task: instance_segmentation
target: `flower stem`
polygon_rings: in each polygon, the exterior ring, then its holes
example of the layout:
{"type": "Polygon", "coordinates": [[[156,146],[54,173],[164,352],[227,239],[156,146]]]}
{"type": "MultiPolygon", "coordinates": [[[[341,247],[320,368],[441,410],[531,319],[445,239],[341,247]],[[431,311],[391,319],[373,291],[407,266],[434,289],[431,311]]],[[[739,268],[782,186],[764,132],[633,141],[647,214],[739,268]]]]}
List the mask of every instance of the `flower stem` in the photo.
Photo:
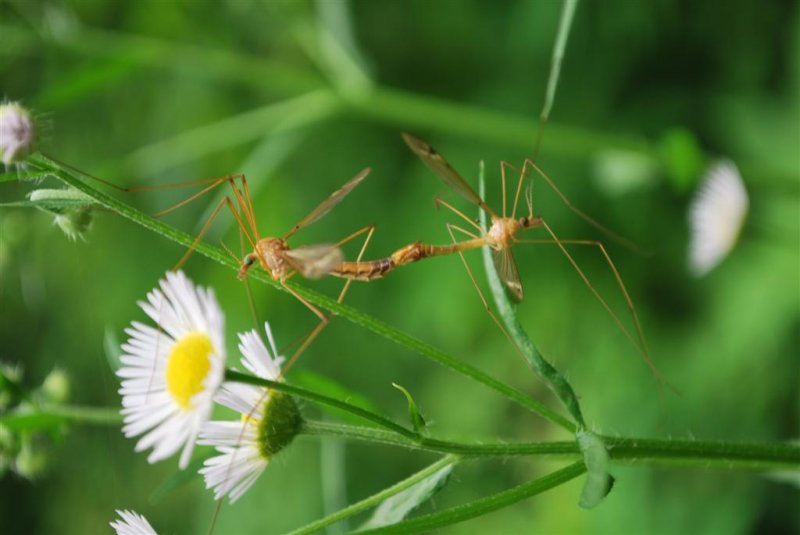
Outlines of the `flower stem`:
{"type": "Polygon", "coordinates": [[[93,407],[73,405],[45,405],[34,410],[23,412],[11,412],[0,416],[0,424],[14,430],[24,430],[29,431],[56,427],[66,422],[119,426],[123,420],[118,408],[93,407]]]}
{"type": "Polygon", "coordinates": [[[535,442],[512,443],[504,442],[498,442],[462,443],[437,439],[421,436],[411,439],[405,438],[391,432],[380,429],[327,422],[315,421],[307,421],[302,432],[311,435],[334,436],[357,440],[398,446],[412,449],[455,454],[466,457],[516,456],[521,455],[549,455],[570,456],[581,454],[575,441],[535,442]]]}

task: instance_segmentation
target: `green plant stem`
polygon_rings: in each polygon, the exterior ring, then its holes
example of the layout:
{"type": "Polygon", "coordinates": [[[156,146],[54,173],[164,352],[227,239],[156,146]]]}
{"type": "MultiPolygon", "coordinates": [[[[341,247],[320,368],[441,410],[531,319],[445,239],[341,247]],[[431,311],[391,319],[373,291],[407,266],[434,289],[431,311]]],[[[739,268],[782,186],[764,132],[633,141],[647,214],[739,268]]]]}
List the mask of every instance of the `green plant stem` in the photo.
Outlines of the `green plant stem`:
{"type": "MultiPolygon", "coordinates": [[[[495,379],[474,367],[418,339],[400,331],[383,322],[353,308],[336,302],[335,300],[300,285],[287,283],[294,291],[308,301],[413,351],[468,378],[475,380],[569,431],[574,432],[575,426],[566,418],[529,396],[495,379]]],[[[50,172],[68,185],[85,193],[105,207],[149,230],[187,247],[193,246],[194,238],[187,233],[178,230],[108,195],[83,181],[80,177],[93,178],[40,154],[29,157],[28,163],[40,170],[50,172]]],[[[222,249],[201,242],[195,246],[195,251],[234,270],[240,267],[222,249]]],[[[287,291],[278,281],[274,280],[265,272],[253,269],[249,276],[283,291],[287,291]]]]}
{"type": "Polygon", "coordinates": [[[18,429],[25,430],[51,428],[67,422],[119,426],[123,420],[118,408],[93,407],[73,405],[44,405],[33,410],[22,412],[13,412],[0,416],[0,424],[12,430],[18,429]]]}
{"type": "Polygon", "coordinates": [[[522,442],[518,443],[498,442],[463,443],[443,440],[420,436],[413,439],[402,437],[394,433],[380,429],[327,422],[315,421],[306,421],[302,432],[309,435],[334,436],[355,440],[392,445],[412,449],[443,453],[457,454],[463,457],[478,457],[540,455],[554,455],[561,456],[579,454],[579,449],[574,441],[537,442],[522,442]]]}
{"type": "Polygon", "coordinates": [[[315,532],[329,525],[333,524],[377,505],[388,498],[397,494],[430,476],[445,467],[458,462],[459,457],[455,455],[447,455],[409,477],[377,493],[316,521],[290,532],[290,535],[303,535],[315,532]]]}
{"type": "Polygon", "coordinates": [[[565,483],[579,476],[585,472],[582,462],[577,462],[550,474],[535,480],[469,503],[453,507],[434,513],[418,517],[375,529],[360,531],[356,533],[413,533],[430,531],[436,528],[450,525],[468,520],[505,507],[565,483]]]}
{"type": "Polygon", "coordinates": [[[664,464],[722,469],[743,469],[760,470],[781,469],[800,470],[800,444],[779,442],[771,443],[755,443],[720,441],[640,439],[636,438],[619,438],[602,436],[612,461],[626,463],[664,464]]]}
{"type": "MultiPolygon", "coordinates": [[[[225,379],[238,381],[283,391],[311,401],[328,405],[366,419],[384,428],[380,429],[318,421],[306,422],[303,433],[314,435],[335,436],[355,440],[385,444],[415,449],[458,454],[464,457],[534,455],[581,456],[582,453],[576,441],[532,442],[463,443],[436,439],[420,435],[380,415],[352,404],[285,383],[267,380],[228,370],[225,379]]],[[[719,441],[669,440],[609,437],[597,435],[607,448],[611,460],[621,463],[670,464],[725,469],[800,469],[800,445],[787,443],[750,443],[719,441]]]]}

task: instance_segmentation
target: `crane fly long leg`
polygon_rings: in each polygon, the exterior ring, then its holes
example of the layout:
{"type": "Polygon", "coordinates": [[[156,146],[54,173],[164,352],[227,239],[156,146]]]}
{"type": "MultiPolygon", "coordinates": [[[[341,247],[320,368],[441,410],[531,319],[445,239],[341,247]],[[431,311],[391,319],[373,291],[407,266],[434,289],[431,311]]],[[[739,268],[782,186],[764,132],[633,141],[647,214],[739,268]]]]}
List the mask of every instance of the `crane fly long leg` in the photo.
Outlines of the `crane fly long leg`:
{"type": "MultiPolygon", "coordinates": [[[[458,251],[459,256],[476,291],[486,311],[505,337],[506,337],[517,352],[525,360],[524,355],[500,321],[494,313],[491,308],[467,262],[463,251],[458,251]]],[[[453,242],[458,243],[453,230],[457,230],[468,235],[469,232],[455,225],[448,223],[447,228],[453,242]]]]}
{"type": "Polygon", "coordinates": [[[453,212],[471,225],[475,228],[480,232],[482,232],[482,230],[478,224],[456,208],[442,199],[437,197],[433,199],[437,207],[443,206],[449,209],[453,212]]]}
{"type": "MultiPolygon", "coordinates": [[[[633,322],[636,328],[640,343],[646,354],[649,354],[649,348],[643,333],[635,306],[616,266],[602,242],[595,240],[560,240],[560,244],[571,245],[585,245],[597,247],[600,251],[614,276],[628,308],[633,322]]],[[[535,244],[557,244],[552,240],[517,240],[516,243],[535,244]]]]}
{"type": "Polygon", "coordinates": [[[632,241],[609,229],[572,204],[572,203],[560,190],[546,173],[530,159],[526,159],[523,165],[523,176],[525,173],[525,169],[529,167],[536,171],[537,174],[543,178],[552,191],[554,191],[566,207],[585,221],[615,241],[632,250],[642,253],[642,249],[632,241]]]}
{"type": "MultiPolygon", "coordinates": [[[[638,316],[616,268],[610,260],[610,256],[605,253],[605,257],[609,260],[611,266],[626,298],[626,302],[628,302],[641,344],[637,342],[636,338],[632,335],[619,318],[613,311],[605,300],[593,286],[589,279],[571,255],[564,246],[564,242],[558,238],[547,223],[542,220],[542,225],[550,235],[555,243],[575,269],[583,281],[630,342],[637,350],[645,361],[656,379],[663,382],[664,380],[663,376],[655,365],[651,358],[639,323],[638,316]]],[[[605,251],[604,247],[600,250],[605,251]]]]}
{"type": "MultiPolygon", "coordinates": [[[[514,198],[511,217],[512,219],[516,217],[516,212],[525,176],[526,176],[526,170],[525,166],[523,166],[518,180],[514,198]]],[[[509,163],[505,161],[501,161],[501,172],[504,177],[505,175],[505,171],[508,169],[516,170],[516,167],[509,163]]]]}
{"type": "Polygon", "coordinates": [[[318,220],[324,216],[344,199],[357,186],[363,181],[370,172],[372,168],[365,168],[338,190],[332,194],[292,228],[291,230],[284,235],[283,239],[286,240],[293,235],[299,230],[318,220]]]}
{"type": "Polygon", "coordinates": [[[172,269],[172,271],[176,271],[186,262],[209,229],[213,222],[219,214],[223,206],[227,205],[241,225],[241,221],[238,216],[235,208],[229,198],[226,196],[220,200],[190,246],[177,263],[172,269]]]}
{"type": "MultiPolygon", "coordinates": [[[[350,235],[337,243],[337,246],[341,246],[367,231],[367,235],[356,259],[356,263],[361,261],[368,245],[373,235],[375,228],[374,224],[370,224],[350,235]]],[[[337,303],[341,304],[349,288],[353,281],[353,279],[347,279],[343,287],[337,300],[337,303]]]]}

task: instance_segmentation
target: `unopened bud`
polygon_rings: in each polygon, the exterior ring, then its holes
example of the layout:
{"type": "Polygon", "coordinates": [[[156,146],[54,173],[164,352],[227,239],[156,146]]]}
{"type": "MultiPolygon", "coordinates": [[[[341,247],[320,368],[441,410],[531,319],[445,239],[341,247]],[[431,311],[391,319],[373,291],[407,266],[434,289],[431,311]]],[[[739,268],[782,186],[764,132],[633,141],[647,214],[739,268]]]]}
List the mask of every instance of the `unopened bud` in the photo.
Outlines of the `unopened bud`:
{"type": "Polygon", "coordinates": [[[35,130],[33,121],[29,112],[17,103],[11,102],[0,105],[0,157],[6,166],[24,160],[32,150],[35,140],[35,130]]]}

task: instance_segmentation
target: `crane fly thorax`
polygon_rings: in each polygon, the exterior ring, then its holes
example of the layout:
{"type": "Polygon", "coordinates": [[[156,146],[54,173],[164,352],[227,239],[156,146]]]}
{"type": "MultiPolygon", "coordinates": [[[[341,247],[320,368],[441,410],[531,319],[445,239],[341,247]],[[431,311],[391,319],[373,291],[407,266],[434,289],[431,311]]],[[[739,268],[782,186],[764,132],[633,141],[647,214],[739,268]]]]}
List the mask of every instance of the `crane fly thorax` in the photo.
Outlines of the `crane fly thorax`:
{"type": "Polygon", "coordinates": [[[281,278],[287,274],[290,268],[283,258],[283,252],[289,249],[285,241],[279,238],[267,237],[260,240],[256,243],[255,251],[262,268],[270,274],[273,278],[277,279],[281,278]]]}
{"type": "Polygon", "coordinates": [[[493,221],[491,226],[486,234],[487,244],[492,248],[496,250],[501,250],[510,246],[517,231],[521,228],[520,221],[509,217],[497,217],[493,221]]]}

